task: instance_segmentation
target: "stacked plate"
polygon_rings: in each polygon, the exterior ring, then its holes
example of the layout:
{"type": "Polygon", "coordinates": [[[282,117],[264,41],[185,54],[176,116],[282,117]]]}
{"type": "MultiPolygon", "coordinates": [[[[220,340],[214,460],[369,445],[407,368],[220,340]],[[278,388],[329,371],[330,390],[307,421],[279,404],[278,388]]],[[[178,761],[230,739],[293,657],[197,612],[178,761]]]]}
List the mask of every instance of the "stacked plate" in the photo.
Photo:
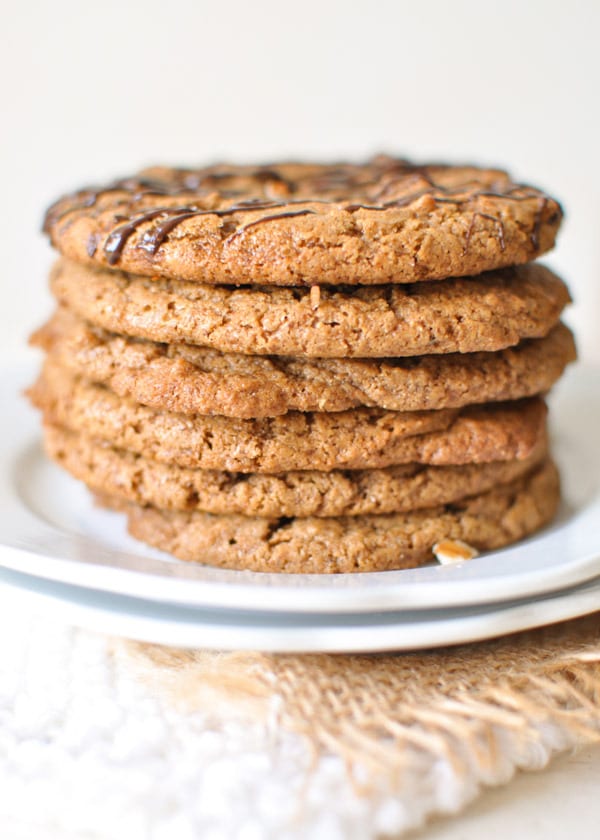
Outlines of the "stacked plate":
{"type": "Polygon", "coordinates": [[[554,448],[563,478],[564,502],[560,515],[549,528],[515,546],[459,564],[398,571],[332,575],[277,575],[229,571],[176,561],[129,538],[120,516],[95,507],[84,487],[43,458],[35,414],[14,396],[31,380],[31,370],[9,364],[2,369],[0,392],[4,411],[0,417],[0,581],[3,593],[75,624],[137,639],[183,646],[280,651],[358,651],[403,650],[473,641],[574,617],[600,609],[600,369],[580,368],[571,371],[552,396],[554,417],[554,448]]]}

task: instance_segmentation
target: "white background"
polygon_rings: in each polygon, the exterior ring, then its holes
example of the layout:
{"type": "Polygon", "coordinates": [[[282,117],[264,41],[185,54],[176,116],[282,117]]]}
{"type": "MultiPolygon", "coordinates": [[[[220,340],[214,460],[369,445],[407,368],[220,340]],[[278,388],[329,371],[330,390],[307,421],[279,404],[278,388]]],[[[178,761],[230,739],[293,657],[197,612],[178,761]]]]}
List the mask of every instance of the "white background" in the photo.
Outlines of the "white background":
{"type": "Polygon", "coordinates": [[[131,172],[142,165],[158,161],[191,164],[227,158],[258,161],[284,156],[359,158],[379,150],[415,157],[486,162],[507,166],[517,177],[541,186],[562,200],[568,214],[557,251],[547,260],[565,275],[577,300],[568,317],[578,332],[581,355],[600,361],[600,237],[600,178],[598,174],[600,59],[600,3],[589,0],[501,0],[340,2],[335,0],[225,2],[198,0],[106,0],[102,3],[3,1],[0,65],[2,100],[0,330],[3,351],[19,354],[28,331],[50,310],[44,279],[52,256],[38,230],[44,207],[62,191],[131,172]]]}

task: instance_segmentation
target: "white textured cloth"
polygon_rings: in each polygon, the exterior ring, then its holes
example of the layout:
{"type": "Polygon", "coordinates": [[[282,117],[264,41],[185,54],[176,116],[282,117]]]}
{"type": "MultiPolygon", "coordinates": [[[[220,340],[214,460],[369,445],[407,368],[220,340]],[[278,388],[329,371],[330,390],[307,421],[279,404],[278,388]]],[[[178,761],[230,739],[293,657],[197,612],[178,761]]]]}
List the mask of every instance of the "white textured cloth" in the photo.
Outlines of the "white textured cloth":
{"type": "Polygon", "coordinates": [[[253,840],[310,837],[314,840],[344,840],[392,830],[406,821],[403,805],[395,800],[383,801],[356,796],[340,759],[321,760],[306,779],[312,758],[298,737],[276,729],[276,709],[268,725],[252,726],[224,715],[191,714],[168,708],[129,673],[128,663],[110,655],[107,638],[40,619],[4,615],[0,624],[0,816],[25,838],[57,837],[101,840],[253,840]]]}
{"type": "Polygon", "coordinates": [[[508,757],[482,780],[455,774],[451,760],[426,761],[401,789],[372,790],[366,795],[352,786],[341,758],[313,756],[300,736],[284,731],[279,722],[277,696],[272,698],[270,715],[253,725],[222,704],[208,714],[179,710],[134,668],[123,647],[104,637],[11,611],[0,595],[0,834],[6,840],[235,840],[365,840],[419,826],[432,811],[455,812],[476,795],[482,781],[494,785],[509,779],[517,767],[542,767],[553,753],[571,746],[575,739],[555,724],[541,725],[534,741],[510,744],[505,733],[497,731],[498,744],[508,757]]]}

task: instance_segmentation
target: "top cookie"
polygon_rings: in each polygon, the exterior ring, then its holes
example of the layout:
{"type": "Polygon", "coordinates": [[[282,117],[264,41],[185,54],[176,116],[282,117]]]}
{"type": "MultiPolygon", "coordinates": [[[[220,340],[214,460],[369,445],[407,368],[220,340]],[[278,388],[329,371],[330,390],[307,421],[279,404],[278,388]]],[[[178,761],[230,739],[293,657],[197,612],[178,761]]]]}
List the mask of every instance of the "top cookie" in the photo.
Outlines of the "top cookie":
{"type": "Polygon", "coordinates": [[[287,163],[256,167],[219,165],[195,170],[156,167],[103,187],[82,190],[59,199],[46,213],[45,228],[55,246],[65,255],[83,263],[115,267],[138,274],[209,283],[278,285],[359,284],[403,283],[470,275],[531,260],[552,248],[562,215],[559,203],[537,189],[514,183],[505,171],[467,166],[422,165],[381,156],[361,165],[335,165],[287,163]]]}

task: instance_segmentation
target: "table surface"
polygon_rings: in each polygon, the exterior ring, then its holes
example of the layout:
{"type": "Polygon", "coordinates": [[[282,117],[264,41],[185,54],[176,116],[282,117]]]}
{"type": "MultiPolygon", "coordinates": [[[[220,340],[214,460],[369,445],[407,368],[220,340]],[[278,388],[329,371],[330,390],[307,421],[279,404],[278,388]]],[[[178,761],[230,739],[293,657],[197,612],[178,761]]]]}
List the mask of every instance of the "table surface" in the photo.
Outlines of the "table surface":
{"type": "Polygon", "coordinates": [[[518,840],[565,840],[571,827],[578,840],[597,840],[600,835],[600,744],[559,758],[543,771],[519,774],[509,785],[487,791],[462,813],[449,819],[435,819],[426,829],[406,835],[411,840],[480,840],[512,839],[518,840]]]}

